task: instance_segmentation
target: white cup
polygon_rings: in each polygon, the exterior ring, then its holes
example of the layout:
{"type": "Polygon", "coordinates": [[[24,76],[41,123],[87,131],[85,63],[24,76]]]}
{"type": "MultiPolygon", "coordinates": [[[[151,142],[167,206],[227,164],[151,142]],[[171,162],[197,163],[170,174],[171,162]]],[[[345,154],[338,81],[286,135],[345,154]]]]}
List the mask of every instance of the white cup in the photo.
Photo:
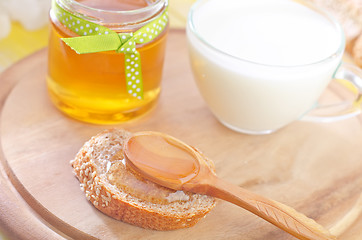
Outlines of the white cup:
{"type": "Polygon", "coordinates": [[[362,74],[359,68],[341,63],[345,45],[343,30],[337,21],[327,13],[307,2],[288,0],[198,0],[192,7],[189,14],[187,26],[187,35],[192,68],[197,85],[200,92],[211,111],[225,126],[237,131],[250,134],[265,134],[273,132],[294,121],[301,119],[317,121],[334,121],[357,115],[361,112],[361,107],[358,103],[359,93],[355,102],[350,104],[350,108],[340,112],[334,112],[325,116],[306,116],[317,104],[318,99],[334,77],[345,79],[353,83],[360,93],[362,88],[362,74]]]}

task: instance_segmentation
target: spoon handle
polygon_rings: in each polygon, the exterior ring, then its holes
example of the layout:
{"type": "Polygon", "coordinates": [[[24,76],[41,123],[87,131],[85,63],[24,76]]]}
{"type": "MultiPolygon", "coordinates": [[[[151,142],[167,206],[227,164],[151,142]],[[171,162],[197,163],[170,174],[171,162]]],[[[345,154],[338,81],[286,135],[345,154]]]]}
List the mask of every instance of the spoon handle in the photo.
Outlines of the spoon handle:
{"type": "Polygon", "coordinates": [[[313,220],[298,212],[294,209],[281,203],[256,194],[237,186],[226,182],[213,175],[211,175],[206,184],[199,184],[197,192],[205,191],[204,193],[227,201],[235,204],[253,213],[271,223],[301,240],[333,240],[338,239],[332,235],[324,228],[313,220]]]}

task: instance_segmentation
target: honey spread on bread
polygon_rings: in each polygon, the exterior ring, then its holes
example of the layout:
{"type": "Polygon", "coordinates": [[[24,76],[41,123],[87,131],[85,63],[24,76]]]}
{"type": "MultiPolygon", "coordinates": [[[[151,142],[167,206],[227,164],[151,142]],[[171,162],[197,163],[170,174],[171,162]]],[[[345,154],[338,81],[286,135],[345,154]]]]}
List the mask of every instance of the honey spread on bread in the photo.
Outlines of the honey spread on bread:
{"type": "Polygon", "coordinates": [[[107,178],[110,184],[111,184],[135,197],[151,203],[164,204],[174,201],[185,201],[189,200],[190,193],[185,193],[182,191],[176,194],[176,191],[168,188],[163,187],[152,182],[142,177],[142,176],[126,166],[124,159],[124,155],[121,151],[113,156],[111,160],[107,166],[107,178]]]}
{"type": "MultiPolygon", "coordinates": [[[[115,219],[138,226],[145,228],[160,230],[169,230],[190,227],[194,225],[208,213],[215,205],[215,199],[209,196],[180,191],[176,191],[163,187],[145,179],[127,166],[124,161],[123,148],[124,142],[133,134],[124,130],[116,129],[112,129],[104,131],[93,137],[85,143],[71,162],[74,172],[80,183],[81,188],[85,193],[87,199],[99,210],[105,214],[115,219]]],[[[213,164],[211,161],[207,163],[213,168],[213,164]]]]}

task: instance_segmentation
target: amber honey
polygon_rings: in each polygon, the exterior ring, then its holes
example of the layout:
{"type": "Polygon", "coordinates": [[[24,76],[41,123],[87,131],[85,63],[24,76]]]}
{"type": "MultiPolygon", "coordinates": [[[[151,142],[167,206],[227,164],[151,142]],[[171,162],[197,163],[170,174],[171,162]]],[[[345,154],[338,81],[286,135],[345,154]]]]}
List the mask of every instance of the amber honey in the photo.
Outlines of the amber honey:
{"type": "Polygon", "coordinates": [[[161,183],[168,182],[169,186],[178,186],[187,182],[196,176],[200,170],[200,166],[197,157],[198,153],[190,147],[176,139],[161,133],[153,132],[140,132],[133,135],[127,142],[125,146],[125,159],[127,159],[127,163],[142,174],[149,177],[157,183],[157,179],[162,179],[161,183]]]}
{"type": "MultiPolygon", "coordinates": [[[[63,42],[60,38],[75,37],[77,36],[50,14],[51,26],[49,42],[49,58],[47,84],[52,101],[61,111],[74,118],[82,121],[101,124],[112,124],[127,121],[139,117],[151,109],[155,104],[159,95],[167,33],[167,28],[154,40],[145,44],[135,46],[140,54],[142,70],[144,99],[135,98],[127,92],[125,75],[124,54],[113,51],[82,54],[78,54],[63,42]]],[[[150,4],[163,3],[167,5],[167,1],[123,0],[88,0],[79,2],[82,7],[82,13],[103,20],[98,23],[118,32],[134,32],[143,26],[143,22],[150,19],[137,21],[137,15],[127,22],[127,15],[118,17],[123,21],[114,24],[117,14],[129,11],[145,8],[150,4]],[[100,11],[91,12],[95,9],[100,9],[100,11]],[[89,8],[89,13],[83,10],[89,8]]],[[[165,10],[166,5],[155,13],[155,15],[165,10]]],[[[75,7],[74,11],[79,10],[75,7]]]]}
{"type": "Polygon", "coordinates": [[[134,169],[128,167],[124,160],[123,153],[119,152],[113,156],[109,163],[108,168],[106,173],[109,183],[126,192],[132,196],[143,200],[147,202],[159,204],[168,204],[175,201],[185,201],[189,200],[190,193],[186,193],[181,191],[177,191],[167,188],[161,186],[151,181],[147,180],[141,175],[133,170],[134,169]]]}

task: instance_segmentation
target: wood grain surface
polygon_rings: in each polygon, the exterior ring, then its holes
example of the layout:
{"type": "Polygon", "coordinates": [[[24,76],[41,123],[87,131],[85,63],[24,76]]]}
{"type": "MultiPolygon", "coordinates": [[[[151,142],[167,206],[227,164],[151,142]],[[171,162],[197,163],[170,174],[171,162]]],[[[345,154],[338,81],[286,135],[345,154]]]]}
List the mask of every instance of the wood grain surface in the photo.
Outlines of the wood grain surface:
{"type": "MultiPolygon", "coordinates": [[[[188,60],[186,40],[184,31],[171,30],[168,42],[162,92],[158,105],[147,115],[132,122],[111,126],[101,126],[82,123],[68,118],[53,107],[48,97],[45,83],[47,59],[47,51],[43,50],[18,63],[0,76],[0,131],[1,135],[0,176],[0,227],[17,239],[184,239],[250,239],[287,240],[293,237],[243,209],[222,201],[205,218],[192,228],[166,232],[147,230],[114,220],[96,210],[87,200],[72,172],[69,162],[83,144],[93,135],[106,128],[115,127],[135,131],[151,130],[164,132],[200,149],[205,155],[214,160],[218,176],[228,181],[291,206],[329,229],[342,240],[353,240],[362,239],[362,116],[339,122],[324,124],[296,122],[271,135],[251,136],[234,132],[226,128],[215,119],[200,96],[193,80],[188,60]]],[[[330,88],[325,96],[329,100],[338,100],[340,93],[338,89],[330,88]]]]}

